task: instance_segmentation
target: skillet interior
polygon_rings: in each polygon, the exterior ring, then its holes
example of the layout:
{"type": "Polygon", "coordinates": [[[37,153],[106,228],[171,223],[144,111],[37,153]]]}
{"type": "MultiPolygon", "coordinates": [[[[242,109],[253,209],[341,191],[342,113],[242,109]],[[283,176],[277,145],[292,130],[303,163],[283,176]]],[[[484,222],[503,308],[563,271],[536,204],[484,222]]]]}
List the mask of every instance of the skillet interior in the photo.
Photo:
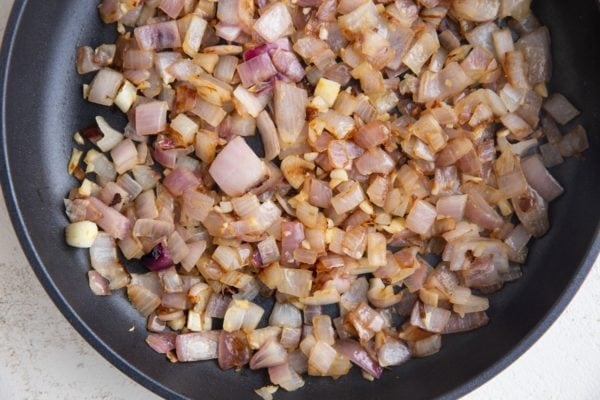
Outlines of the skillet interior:
{"type": "MultiPolygon", "coordinates": [[[[21,1],[17,4],[10,21],[0,62],[5,68],[0,80],[2,183],[13,222],[28,257],[45,288],[69,320],[90,343],[121,370],[163,396],[212,399],[223,398],[251,398],[254,390],[267,382],[266,373],[222,371],[212,362],[172,365],[145,346],[145,322],[129,304],[122,293],[106,298],[92,296],[87,286],[86,272],[89,267],[86,251],[68,248],[63,241],[63,229],[67,221],[63,214],[62,199],[74,183],[66,174],[66,166],[72,145],[72,133],[91,122],[95,115],[102,115],[115,124],[122,123],[116,112],[86,103],[81,98],[81,84],[91,78],[75,74],[75,48],[83,44],[95,45],[114,41],[114,28],[101,24],[95,9],[97,1],[56,0],[44,2],[21,1]]],[[[542,334],[563,309],[581,283],[600,248],[597,232],[600,210],[595,203],[600,197],[600,140],[595,130],[600,124],[600,104],[595,100],[600,88],[600,28],[597,2],[593,0],[539,0],[536,5],[537,15],[551,29],[555,67],[552,90],[566,94],[584,114],[581,123],[588,128],[591,147],[584,160],[571,160],[552,171],[567,190],[551,207],[552,231],[531,247],[524,277],[492,297],[491,324],[475,332],[445,337],[442,351],[433,357],[412,361],[385,373],[379,382],[370,384],[361,378],[356,367],[350,375],[339,380],[309,378],[303,390],[293,393],[277,392],[280,399],[322,398],[371,399],[457,397],[484,382],[512,362],[542,334]]]]}

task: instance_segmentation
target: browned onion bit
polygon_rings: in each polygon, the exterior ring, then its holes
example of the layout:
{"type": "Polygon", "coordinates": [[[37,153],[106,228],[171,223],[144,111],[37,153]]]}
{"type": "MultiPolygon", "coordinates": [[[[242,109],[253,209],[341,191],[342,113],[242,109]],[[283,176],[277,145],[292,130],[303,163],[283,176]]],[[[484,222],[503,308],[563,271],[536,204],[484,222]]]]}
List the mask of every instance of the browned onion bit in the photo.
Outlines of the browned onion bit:
{"type": "MultiPolygon", "coordinates": [[[[148,344],[156,351],[181,362],[217,359],[221,368],[267,368],[271,382],[290,392],[304,386],[303,375],[339,377],[358,364],[367,380],[379,378],[385,367],[439,352],[444,334],[468,331],[487,324],[489,300],[483,296],[520,277],[530,239],[544,235],[550,227],[548,203],[564,193],[561,184],[546,170],[589,148],[585,129],[579,125],[566,132],[561,128],[580,114],[566,96],[547,92],[551,73],[550,34],[530,12],[530,0],[397,0],[393,2],[342,0],[257,1],[249,0],[170,0],[154,1],[102,0],[98,10],[104,23],[117,23],[117,43],[77,49],[77,71],[96,74],[84,88],[84,97],[91,102],[120,109],[129,120],[120,133],[103,118],[74,136],[77,146],[69,161],[69,172],[81,182],[65,199],[69,243],[90,249],[92,269],[88,285],[97,296],[124,287],[133,306],[148,318],[148,344]],[[118,258],[117,247],[127,260],[140,260],[151,271],[144,274],[128,273],[118,258]],[[259,296],[273,296],[277,302],[271,314],[253,301],[259,296]],[[432,253],[442,257],[439,265],[429,265],[424,257],[432,253]],[[340,310],[334,319],[323,312],[331,304],[340,310]],[[222,319],[223,330],[213,330],[215,319],[222,319]],[[405,324],[396,325],[394,315],[406,317],[405,324]],[[252,137],[260,134],[262,149],[252,137]]],[[[277,386],[256,391],[269,399],[277,386]]]]}

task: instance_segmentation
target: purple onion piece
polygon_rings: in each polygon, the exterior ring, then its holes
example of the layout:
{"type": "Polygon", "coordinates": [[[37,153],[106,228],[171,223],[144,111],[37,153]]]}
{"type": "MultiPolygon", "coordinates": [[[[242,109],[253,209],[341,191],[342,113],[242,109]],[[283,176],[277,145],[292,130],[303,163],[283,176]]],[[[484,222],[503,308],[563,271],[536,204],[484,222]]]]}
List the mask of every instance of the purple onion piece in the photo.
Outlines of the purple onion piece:
{"type": "Polygon", "coordinates": [[[346,339],[337,342],[334,346],[337,352],[345,356],[365,371],[375,378],[379,378],[383,372],[383,368],[379,365],[378,361],[374,360],[360,344],[354,340],[346,339]]]}
{"type": "Polygon", "coordinates": [[[161,244],[159,244],[153,248],[151,252],[142,257],[141,261],[145,267],[154,272],[160,271],[168,268],[172,266],[173,262],[171,257],[167,249],[161,244]]]}

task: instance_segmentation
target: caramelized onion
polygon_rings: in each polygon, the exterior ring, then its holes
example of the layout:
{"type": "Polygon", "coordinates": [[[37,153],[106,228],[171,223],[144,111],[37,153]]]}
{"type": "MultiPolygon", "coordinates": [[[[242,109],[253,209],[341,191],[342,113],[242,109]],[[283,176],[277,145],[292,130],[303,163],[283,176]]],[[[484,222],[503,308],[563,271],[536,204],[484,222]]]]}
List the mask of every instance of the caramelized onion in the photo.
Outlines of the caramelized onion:
{"type": "Polygon", "coordinates": [[[267,368],[271,384],[256,391],[268,400],[278,387],[291,392],[305,385],[302,375],[340,377],[357,364],[366,380],[378,379],[385,368],[441,351],[442,335],[468,331],[487,325],[490,300],[479,293],[490,294],[522,276],[531,238],[544,235],[550,227],[548,205],[565,191],[547,169],[589,149],[586,129],[576,124],[562,132],[581,113],[564,95],[547,90],[552,73],[550,33],[532,14],[529,0],[393,0],[203,1],[179,0],[102,0],[98,8],[103,22],[117,24],[117,43],[77,49],[77,73],[96,72],[83,89],[85,100],[123,111],[128,122],[120,129],[97,116],[94,125],[77,133],[67,172],[80,182],[65,198],[67,245],[90,249],[89,285],[93,294],[104,296],[124,286],[132,306],[147,318],[148,346],[173,361],[188,362],[217,359],[221,369],[267,368]],[[130,274],[120,260],[117,247],[129,263],[141,263],[150,271],[130,274]],[[259,295],[276,298],[269,315],[253,300],[259,295]]]}

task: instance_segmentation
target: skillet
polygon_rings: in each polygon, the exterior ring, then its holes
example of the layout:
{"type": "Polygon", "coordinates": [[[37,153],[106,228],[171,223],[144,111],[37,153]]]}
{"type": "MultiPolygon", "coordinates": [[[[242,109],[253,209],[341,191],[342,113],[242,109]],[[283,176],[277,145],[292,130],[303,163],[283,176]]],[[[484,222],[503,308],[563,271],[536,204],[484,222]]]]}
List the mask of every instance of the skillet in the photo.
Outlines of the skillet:
{"type": "MultiPolygon", "coordinates": [[[[32,267],[53,301],[83,337],[114,365],[137,381],[163,397],[215,399],[230,398],[252,399],[253,390],[268,382],[265,372],[221,372],[214,362],[172,365],[145,345],[145,321],[130,305],[122,293],[106,298],[94,296],[88,289],[86,272],[89,268],[87,252],[68,248],[63,240],[63,229],[67,222],[61,201],[74,183],[65,171],[72,145],[72,133],[91,122],[95,115],[102,115],[117,127],[125,122],[114,111],[83,102],[80,85],[90,77],[79,77],[75,71],[75,49],[82,44],[114,43],[114,27],[101,24],[96,11],[97,0],[16,1],[7,27],[0,58],[0,178],[14,227],[32,267]]],[[[490,324],[474,332],[445,337],[442,351],[434,356],[412,361],[385,373],[379,381],[371,384],[361,378],[357,368],[340,380],[309,378],[303,390],[291,393],[277,392],[277,399],[329,399],[456,398],[474,389],[512,363],[538,339],[561,313],[584,279],[600,249],[600,208],[596,205],[600,197],[600,137],[595,133],[600,124],[600,41],[599,6],[596,0],[537,0],[534,11],[551,30],[555,72],[550,89],[565,94],[582,111],[583,117],[577,121],[588,129],[590,148],[581,160],[571,159],[551,171],[565,187],[566,193],[551,205],[551,232],[532,244],[522,278],[491,297],[490,324]]]]}

